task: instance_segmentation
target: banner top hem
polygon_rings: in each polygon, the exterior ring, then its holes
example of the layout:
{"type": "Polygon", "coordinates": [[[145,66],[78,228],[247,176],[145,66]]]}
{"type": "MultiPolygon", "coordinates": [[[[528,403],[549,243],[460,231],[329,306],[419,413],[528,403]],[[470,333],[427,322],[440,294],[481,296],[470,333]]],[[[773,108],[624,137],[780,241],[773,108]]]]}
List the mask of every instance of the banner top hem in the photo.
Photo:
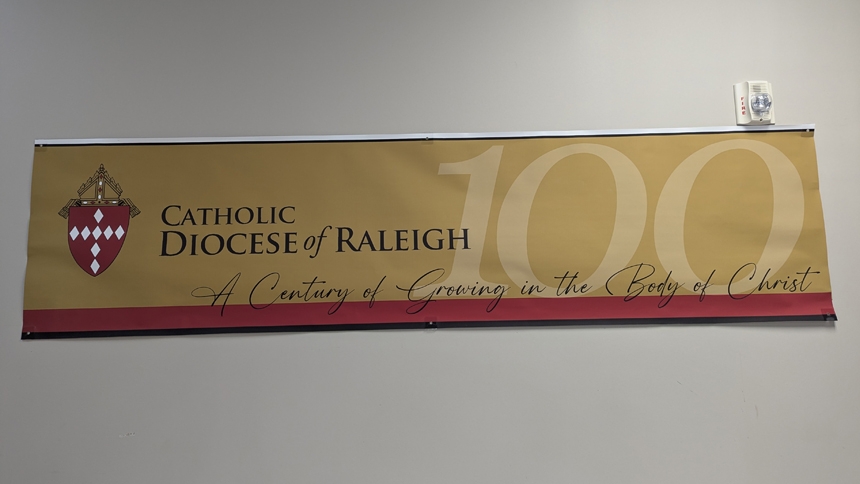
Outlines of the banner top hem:
{"type": "Polygon", "coordinates": [[[652,135],[732,133],[755,132],[782,132],[799,131],[814,132],[815,124],[795,125],[698,127],[694,128],[661,128],[639,129],[589,130],[557,131],[462,133],[426,133],[392,134],[279,136],[147,138],[100,138],[78,139],[36,139],[33,144],[38,147],[47,146],[127,145],[176,144],[218,144],[241,143],[268,143],[366,141],[405,141],[416,140],[421,141],[479,139],[556,138],[631,136],[652,135]]]}

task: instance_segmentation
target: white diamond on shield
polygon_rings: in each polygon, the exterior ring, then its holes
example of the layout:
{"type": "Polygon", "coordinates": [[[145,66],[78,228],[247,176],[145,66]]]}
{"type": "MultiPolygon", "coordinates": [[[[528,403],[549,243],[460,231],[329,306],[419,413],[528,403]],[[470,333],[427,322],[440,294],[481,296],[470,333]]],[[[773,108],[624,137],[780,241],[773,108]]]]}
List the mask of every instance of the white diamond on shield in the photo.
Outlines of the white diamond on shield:
{"type": "Polygon", "coordinates": [[[88,227],[85,227],[83,231],[80,233],[83,235],[83,239],[86,240],[89,236],[91,232],[90,231],[88,227]]]}
{"type": "Polygon", "coordinates": [[[106,239],[109,239],[113,234],[113,230],[109,225],[104,232],[106,239]]]}
{"type": "Polygon", "coordinates": [[[96,213],[95,211],[94,217],[98,224],[99,221],[100,222],[103,217],[103,213],[99,210],[101,209],[97,209],[96,213]]]}
{"type": "Polygon", "coordinates": [[[72,240],[75,240],[80,233],[77,228],[78,227],[73,227],[69,234],[72,240]]]}
{"type": "Polygon", "coordinates": [[[97,239],[101,236],[102,232],[100,228],[97,226],[93,232],[93,234],[95,237],[95,239],[97,239]]]}
{"type": "Polygon", "coordinates": [[[97,260],[94,259],[92,265],[91,263],[90,267],[94,274],[97,273],[98,270],[100,266],[97,261],[97,260]]]}
{"type": "Polygon", "coordinates": [[[116,232],[117,239],[121,239],[123,236],[125,232],[121,225],[116,229],[115,234],[116,232]]]}
{"type": "Polygon", "coordinates": [[[101,249],[97,243],[94,243],[94,244],[91,249],[91,253],[92,253],[94,257],[97,256],[101,249]]]}

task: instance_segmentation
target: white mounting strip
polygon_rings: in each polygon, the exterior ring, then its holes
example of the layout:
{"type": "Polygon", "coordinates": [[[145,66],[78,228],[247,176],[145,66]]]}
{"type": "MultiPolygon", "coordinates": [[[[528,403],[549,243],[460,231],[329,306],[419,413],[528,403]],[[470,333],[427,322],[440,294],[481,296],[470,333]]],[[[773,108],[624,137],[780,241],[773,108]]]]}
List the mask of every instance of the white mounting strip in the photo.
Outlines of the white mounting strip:
{"type": "Polygon", "coordinates": [[[597,130],[513,132],[477,133],[426,133],[375,135],[337,135],[291,136],[229,137],[166,138],[112,138],[76,139],[35,139],[35,146],[68,145],[102,145],[125,144],[134,145],[157,144],[196,144],[306,142],[353,141],[442,140],[479,139],[537,138],[584,137],[639,135],[690,134],[751,132],[768,131],[814,131],[815,124],[772,126],[732,126],[716,127],[597,130]]]}

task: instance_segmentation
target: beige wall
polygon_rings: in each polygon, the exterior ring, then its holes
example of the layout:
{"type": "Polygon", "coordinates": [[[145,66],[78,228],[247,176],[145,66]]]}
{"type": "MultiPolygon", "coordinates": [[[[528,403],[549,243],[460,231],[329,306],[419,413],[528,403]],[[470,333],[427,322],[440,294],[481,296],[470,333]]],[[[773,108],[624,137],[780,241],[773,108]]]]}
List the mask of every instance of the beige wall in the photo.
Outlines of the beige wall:
{"type": "Polygon", "coordinates": [[[0,0],[0,484],[32,483],[445,482],[845,483],[860,480],[860,304],[856,295],[860,146],[860,3],[853,1],[549,1],[274,1],[0,0]],[[838,324],[758,324],[368,332],[20,341],[33,139],[40,138],[161,137],[514,131],[733,125],[731,84],[754,78],[773,82],[780,124],[814,123],[838,324]]]}

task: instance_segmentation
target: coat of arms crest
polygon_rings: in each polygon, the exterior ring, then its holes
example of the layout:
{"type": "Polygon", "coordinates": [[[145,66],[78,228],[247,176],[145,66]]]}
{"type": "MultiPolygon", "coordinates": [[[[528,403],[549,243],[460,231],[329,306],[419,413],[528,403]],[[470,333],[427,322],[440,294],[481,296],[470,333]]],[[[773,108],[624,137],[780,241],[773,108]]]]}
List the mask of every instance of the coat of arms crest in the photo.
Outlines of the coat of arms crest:
{"type": "Polygon", "coordinates": [[[120,252],[128,232],[130,219],[141,213],[129,198],[121,198],[122,188],[109,174],[102,164],[99,168],[78,190],[78,198],[72,199],[59,211],[59,215],[69,220],[67,236],[70,251],[78,266],[91,276],[98,276],[108,268],[120,252]]]}

